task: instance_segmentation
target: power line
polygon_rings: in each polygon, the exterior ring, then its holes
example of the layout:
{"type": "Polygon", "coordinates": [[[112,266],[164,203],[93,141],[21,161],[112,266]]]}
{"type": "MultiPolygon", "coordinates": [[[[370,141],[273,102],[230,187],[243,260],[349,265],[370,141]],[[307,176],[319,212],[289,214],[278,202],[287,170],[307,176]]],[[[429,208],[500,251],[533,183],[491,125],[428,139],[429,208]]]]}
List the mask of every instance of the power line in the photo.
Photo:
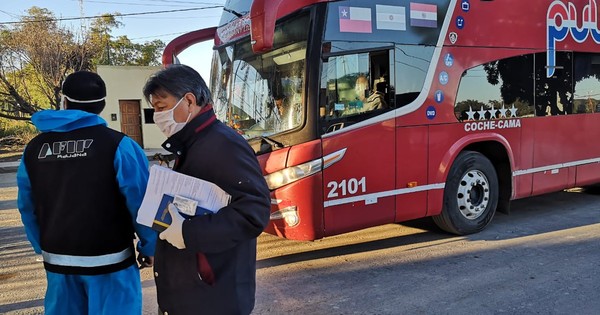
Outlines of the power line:
{"type": "Polygon", "coordinates": [[[130,38],[131,41],[135,40],[151,38],[166,37],[168,36],[179,35],[187,33],[188,32],[176,32],[174,33],[164,34],[149,36],[138,37],[134,38],[130,38]]]}
{"type": "Polygon", "coordinates": [[[214,5],[217,3],[211,2],[197,2],[187,1],[169,0],[141,0],[139,1],[145,2],[149,1],[154,2],[173,3],[179,3],[192,4],[199,5],[197,4],[210,5],[214,5]]]}
{"type": "Polygon", "coordinates": [[[14,18],[19,18],[20,16],[6,11],[0,10],[0,12],[1,12],[5,14],[14,18]]]}
{"type": "MultiPolygon", "coordinates": [[[[128,19],[135,20],[164,20],[179,19],[198,19],[198,16],[176,16],[172,17],[128,17],[128,19]]],[[[221,15],[202,15],[202,18],[217,18],[221,17],[221,15]]]]}
{"type": "MultiPolygon", "coordinates": [[[[199,2],[187,1],[167,0],[141,0],[141,4],[145,4],[148,2],[154,2],[165,3],[164,6],[170,5],[173,4],[185,4],[190,5],[188,4],[197,5],[215,5],[218,3],[210,2],[199,2]]],[[[128,2],[121,2],[119,3],[111,1],[109,2],[94,0],[86,0],[86,2],[91,3],[95,2],[96,3],[101,3],[122,4],[131,4],[136,5],[140,3],[128,2]]],[[[80,1],[78,0],[71,0],[74,1],[80,1]]],[[[131,1],[135,1],[137,0],[133,0],[131,1]]]]}
{"type": "Polygon", "coordinates": [[[142,12],[121,14],[122,13],[109,14],[90,16],[82,17],[60,18],[45,19],[25,21],[7,22],[0,22],[0,25],[8,25],[28,23],[36,23],[58,21],[67,21],[87,19],[100,18],[107,15],[117,17],[135,16],[156,14],[169,13],[189,11],[208,10],[208,9],[223,8],[223,5],[214,5],[216,6],[194,8],[180,9],[142,12]]]}
{"type": "Polygon", "coordinates": [[[162,4],[154,3],[156,4],[148,3],[139,3],[123,2],[103,1],[99,1],[87,0],[86,3],[95,3],[106,4],[117,5],[138,6],[146,6],[163,7],[167,6],[174,7],[188,7],[191,5],[187,4],[188,5],[180,4],[162,4]]]}

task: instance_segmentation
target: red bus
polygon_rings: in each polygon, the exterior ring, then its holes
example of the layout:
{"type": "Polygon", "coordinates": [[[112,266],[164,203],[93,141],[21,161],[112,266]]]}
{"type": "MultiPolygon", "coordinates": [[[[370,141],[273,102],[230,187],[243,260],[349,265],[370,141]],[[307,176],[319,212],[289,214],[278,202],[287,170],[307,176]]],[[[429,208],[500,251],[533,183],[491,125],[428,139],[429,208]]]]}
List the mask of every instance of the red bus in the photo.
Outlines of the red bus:
{"type": "Polygon", "coordinates": [[[431,216],[442,230],[461,235],[478,232],[488,225],[497,211],[508,212],[512,200],[600,182],[600,146],[594,144],[600,132],[600,17],[596,0],[354,0],[338,1],[316,0],[229,0],[218,27],[182,35],[167,46],[163,59],[168,65],[180,51],[194,43],[209,39],[215,42],[210,84],[218,116],[243,135],[255,150],[271,189],[272,215],[267,232],[290,239],[310,240],[384,224],[431,216]]]}

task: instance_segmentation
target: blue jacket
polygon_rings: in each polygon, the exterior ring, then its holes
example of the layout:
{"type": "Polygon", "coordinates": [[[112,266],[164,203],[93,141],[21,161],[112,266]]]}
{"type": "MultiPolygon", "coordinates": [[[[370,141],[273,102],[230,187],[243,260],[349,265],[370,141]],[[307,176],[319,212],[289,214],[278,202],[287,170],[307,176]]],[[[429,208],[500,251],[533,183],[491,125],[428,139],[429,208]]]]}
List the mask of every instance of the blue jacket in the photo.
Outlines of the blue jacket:
{"type": "MultiPolygon", "coordinates": [[[[156,232],[150,228],[136,223],[137,213],[145,192],[146,185],[148,178],[148,160],[144,152],[138,144],[129,137],[123,137],[117,149],[113,163],[117,176],[117,180],[120,191],[126,199],[126,204],[132,218],[135,231],[140,240],[137,245],[138,251],[147,256],[153,256],[156,242],[156,232]]],[[[106,121],[97,115],[78,110],[45,110],[32,115],[32,121],[40,132],[66,132],[81,128],[99,125],[107,125],[106,121]]],[[[39,227],[35,213],[31,185],[24,158],[22,158],[17,173],[18,197],[17,203],[27,236],[37,254],[41,254],[39,227]]]]}

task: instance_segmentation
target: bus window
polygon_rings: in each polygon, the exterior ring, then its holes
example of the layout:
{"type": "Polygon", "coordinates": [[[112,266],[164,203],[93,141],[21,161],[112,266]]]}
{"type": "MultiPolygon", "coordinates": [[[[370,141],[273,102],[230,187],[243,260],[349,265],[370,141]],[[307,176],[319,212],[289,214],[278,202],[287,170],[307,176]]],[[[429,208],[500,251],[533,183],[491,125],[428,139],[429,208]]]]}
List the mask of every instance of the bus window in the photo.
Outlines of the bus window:
{"type": "Polygon", "coordinates": [[[533,55],[525,55],[494,61],[467,70],[463,73],[456,98],[455,109],[455,115],[459,121],[533,116],[533,55]],[[480,112],[485,113],[486,117],[480,117],[480,112]]]}
{"type": "Polygon", "coordinates": [[[396,76],[395,87],[395,106],[400,107],[406,105],[415,100],[422,89],[434,50],[434,46],[402,45],[396,45],[395,50],[395,61],[394,65],[396,76]]]}
{"type": "Polygon", "coordinates": [[[584,53],[575,53],[574,60],[574,102],[574,113],[589,113],[600,112],[600,54],[584,53]]]}
{"type": "Polygon", "coordinates": [[[546,77],[547,67],[547,61],[546,52],[535,54],[535,70],[536,74],[535,79],[535,116],[561,115],[572,114],[573,112],[572,60],[572,52],[556,52],[555,55],[557,66],[552,77],[546,77]]]}
{"type": "Polygon", "coordinates": [[[249,39],[227,46],[221,47],[215,51],[213,62],[213,72],[211,76],[211,84],[217,116],[247,139],[267,137],[300,128],[305,119],[305,110],[303,105],[304,77],[308,30],[306,26],[309,20],[309,15],[302,15],[277,26],[275,30],[274,49],[262,54],[254,54],[249,39]]]}
{"type": "Polygon", "coordinates": [[[572,52],[556,52],[557,66],[552,77],[546,77],[546,52],[508,58],[491,62],[469,69],[463,73],[456,100],[455,111],[456,116],[460,121],[481,119],[477,111],[483,110],[497,109],[497,117],[492,117],[487,110],[485,119],[495,118],[525,117],[576,114],[600,112],[600,55],[588,53],[575,53],[574,57],[572,52]],[[510,112],[513,105],[516,110],[515,115],[510,112]],[[535,74],[529,70],[535,69],[535,74]]]}
{"type": "Polygon", "coordinates": [[[371,117],[393,107],[389,97],[391,89],[389,85],[390,75],[390,55],[389,50],[375,52],[351,54],[331,57],[323,64],[323,71],[321,77],[321,97],[320,112],[323,125],[321,129],[322,133],[334,131],[371,117]]]}

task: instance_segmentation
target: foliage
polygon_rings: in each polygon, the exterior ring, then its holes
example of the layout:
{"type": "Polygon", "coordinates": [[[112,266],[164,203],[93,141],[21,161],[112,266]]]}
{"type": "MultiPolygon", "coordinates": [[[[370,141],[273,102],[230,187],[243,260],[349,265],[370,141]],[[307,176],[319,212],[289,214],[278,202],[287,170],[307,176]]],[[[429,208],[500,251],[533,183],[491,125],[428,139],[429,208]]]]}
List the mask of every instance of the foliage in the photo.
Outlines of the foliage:
{"type": "Polygon", "coordinates": [[[11,120],[4,118],[0,118],[0,139],[6,139],[10,138],[13,145],[23,145],[27,143],[36,136],[38,132],[34,126],[30,122],[11,120]]]}
{"type": "Polygon", "coordinates": [[[148,65],[155,66],[160,65],[159,59],[161,56],[161,50],[164,46],[163,41],[157,40],[143,44],[132,43],[126,36],[120,36],[115,40],[110,42],[110,54],[106,57],[107,59],[101,64],[106,64],[123,66],[130,65],[148,65]]]}
{"type": "Polygon", "coordinates": [[[165,45],[162,41],[156,40],[142,44],[134,43],[124,35],[115,39],[110,35],[112,30],[123,25],[115,18],[118,14],[106,14],[94,19],[89,27],[82,26],[80,31],[76,32],[58,24],[53,13],[43,8],[33,7],[28,10],[28,14],[12,27],[0,26],[0,117],[16,120],[29,120],[32,114],[43,109],[59,109],[61,84],[69,73],[81,70],[95,70],[96,65],[157,65],[160,52],[165,45]]]}

